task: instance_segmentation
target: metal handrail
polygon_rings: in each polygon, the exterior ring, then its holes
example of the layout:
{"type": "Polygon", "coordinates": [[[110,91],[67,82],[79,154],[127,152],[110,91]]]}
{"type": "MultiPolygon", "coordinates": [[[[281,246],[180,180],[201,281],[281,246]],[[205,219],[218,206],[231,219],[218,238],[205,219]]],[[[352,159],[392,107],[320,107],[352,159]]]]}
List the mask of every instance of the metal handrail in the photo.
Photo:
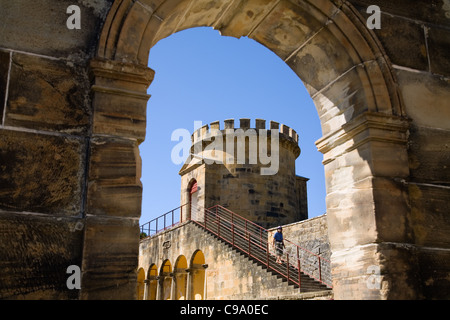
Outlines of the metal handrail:
{"type": "Polygon", "coordinates": [[[285,251],[285,257],[282,258],[283,263],[280,265],[275,263],[274,254],[270,249],[271,245],[269,239],[270,232],[266,229],[251,221],[219,205],[207,209],[196,207],[189,203],[187,203],[164,214],[144,224],[140,228],[142,233],[146,232],[148,238],[175,226],[182,222],[183,210],[190,213],[187,219],[194,222],[217,236],[261,263],[269,269],[273,270],[288,280],[301,287],[301,273],[305,274],[332,289],[331,279],[324,278],[322,265],[325,264],[330,268],[330,261],[286,239],[283,240],[290,245],[291,249],[285,251]],[[313,263],[306,262],[317,259],[317,268],[313,267],[313,263]],[[176,218],[174,213],[180,211],[176,218]]]}
{"type": "Polygon", "coordinates": [[[150,237],[155,235],[161,232],[169,229],[181,223],[181,218],[183,215],[183,209],[189,204],[185,204],[178,207],[140,226],[140,230],[141,234],[146,234],[146,237],[150,237]],[[179,209],[180,213],[176,214],[179,209]],[[170,220],[170,225],[169,223],[170,220]]]}
{"type": "Polygon", "coordinates": [[[283,267],[274,264],[270,265],[271,258],[274,254],[270,252],[269,231],[253,222],[219,205],[207,209],[197,208],[193,209],[203,211],[203,215],[198,215],[203,217],[204,221],[195,221],[206,229],[218,236],[265,265],[269,269],[274,270],[294,283],[301,286],[301,281],[300,272],[305,274],[331,288],[331,279],[326,279],[323,275],[323,264],[330,264],[330,261],[296,244],[289,240],[285,239],[294,249],[294,253],[290,252],[285,253],[286,258],[282,259],[287,270],[282,269],[283,267]],[[306,260],[312,260],[312,258],[317,259],[317,269],[304,262],[306,260]],[[227,236],[225,230],[229,231],[227,236]],[[291,254],[295,260],[292,261],[291,254]],[[260,252],[254,251],[259,249],[260,252]],[[213,227],[215,223],[216,227],[213,227]]]}

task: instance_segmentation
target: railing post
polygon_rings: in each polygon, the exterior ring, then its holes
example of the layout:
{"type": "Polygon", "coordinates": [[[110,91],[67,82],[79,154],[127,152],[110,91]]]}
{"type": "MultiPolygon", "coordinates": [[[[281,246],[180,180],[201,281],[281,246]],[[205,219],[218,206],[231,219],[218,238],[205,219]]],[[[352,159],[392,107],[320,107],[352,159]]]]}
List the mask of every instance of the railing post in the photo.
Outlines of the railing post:
{"type": "Polygon", "coordinates": [[[298,276],[299,290],[301,287],[301,268],[299,252],[299,247],[297,247],[297,260],[298,272],[298,276]]]}
{"type": "Polygon", "coordinates": [[[269,247],[269,243],[268,241],[266,245],[267,261],[267,268],[269,271],[269,262],[270,258],[269,247]]]}
{"type": "Polygon", "coordinates": [[[207,214],[205,210],[204,212],[204,226],[206,230],[207,228],[207,214]]]}
{"type": "Polygon", "coordinates": [[[250,233],[247,233],[248,237],[248,253],[250,257],[251,254],[251,242],[250,233]]]}
{"type": "Polygon", "coordinates": [[[234,248],[235,244],[235,240],[234,242],[235,237],[234,228],[234,224],[232,224],[231,229],[232,227],[231,233],[232,231],[232,245],[234,248]]]}
{"type": "Polygon", "coordinates": [[[220,238],[220,218],[216,213],[218,228],[218,235],[220,238]]]}
{"type": "Polygon", "coordinates": [[[262,230],[260,227],[259,231],[260,229],[260,246],[262,243],[262,230]]]}
{"type": "Polygon", "coordinates": [[[321,267],[321,261],[320,256],[318,256],[319,270],[319,279],[322,283],[321,267]]]}
{"type": "Polygon", "coordinates": [[[289,265],[289,253],[286,253],[287,259],[287,276],[288,282],[290,278],[289,265]]]}

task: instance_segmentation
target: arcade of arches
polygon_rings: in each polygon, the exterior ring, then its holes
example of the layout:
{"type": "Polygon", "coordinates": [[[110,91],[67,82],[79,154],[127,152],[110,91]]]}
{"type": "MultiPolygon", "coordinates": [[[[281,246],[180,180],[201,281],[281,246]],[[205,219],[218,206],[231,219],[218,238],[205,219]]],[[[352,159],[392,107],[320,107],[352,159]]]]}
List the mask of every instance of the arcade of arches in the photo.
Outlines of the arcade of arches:
{"type": "Polygon", "coordinates": [[[138,300],[204,300],[206,296],[206,288],[205,283],[206,279],[205,274],[207,266],[205,263],[205,257],[201,251],[197,250],[193,254],[190,260],[189,266],[186,258],[183,254],[178,257],[173,266],[169,260],[165,260],[159,269],[156,264],[152,263],[147,271],[142,268],[138,269],[138,275],[137,296],[138,300]]]}
{"type": "MultiPolygon", "coordinates": [[[[417,0],[412,7],[409,1],[361,0],[155,0],[41,1],[37,2],[0,0],[2,11],[2,30],[0,36],[0,189],[0,242],[2,279],[1,298],[136,299],[137,264],[142,191],[139,145],[144,139],[149,86],[155,73],[147,67],[150,49],[161,39],[181,30],[201,26],[213,27],[227,36],[252,38],[272,51],[291,67],[305,84],[317,107],[323,134],[316,147],[323,153],[327,193],[327,219],[331,252],[334,298],[339,299],[395,299],[448,298],[450,282],[450,221],[448,212],[450,176],[450,65],[447,57],[450,46],[450,20],[446,1],[417,0]],[[79,31],[66,28],[66,8],[75,2],[81,7],[82,26],[79,31]],[[66,288],[67,268],[77,264],[82,270],[82,290],[72,292],[66,288]],[[373,31],[366,27],[367,7],[374,4],[382,9],[382,29],[373,31]],[[367,287],[367,270],[374,267],[379,271],[380,287],[367,287]]],[[[178,261],[170,261],[154,270],[145,270],[147,278],[164,276],[178,261]]],[[[160,297],[166,297],[170,279],[158,286],[160,297]]],[[[147,298],[155,292],[147,290],[147,298]]]]}

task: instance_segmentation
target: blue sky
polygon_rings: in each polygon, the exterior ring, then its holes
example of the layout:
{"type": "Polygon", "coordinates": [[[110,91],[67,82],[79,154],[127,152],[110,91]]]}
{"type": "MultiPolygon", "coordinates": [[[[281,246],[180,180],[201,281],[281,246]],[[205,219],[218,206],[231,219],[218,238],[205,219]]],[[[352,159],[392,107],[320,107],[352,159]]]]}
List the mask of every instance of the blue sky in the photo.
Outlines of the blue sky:
{"type": "Polygon", "coordinates": [[[239,125],[239,118],[251,118],[253,127],[256,118],[276,121],[289,126],[296,130],[299,135],[299,144],[302,152],[296,163],[296,174],[309,178],[308,187],[308,205],[310,218],[326,213],[324,171],[322,163],[323,157],[317,150],[315,143],[322,135],[318,115],[312,100],[298,76],[275,54],[255,41],[247,38],[238,39],[220,36],[219,32],[209,28],[195,28],[179,32],[158,42],[150,51],[149,66],[156,71],[155,79],[147,92],[151,95],[147,110],[147,133],[145,142],[140,146],[142,161],[143,203],[140,223],[142,224],[180,205],[181,180],[178,173],[182,165],[175,165],[171,159],[171,152],[178,142],[171,141],[172,131],[183,127],[193,133],[195,121],[201,121],[206,124],[219,120],[223,127],[223,120],[234,118],[239,125]]]}

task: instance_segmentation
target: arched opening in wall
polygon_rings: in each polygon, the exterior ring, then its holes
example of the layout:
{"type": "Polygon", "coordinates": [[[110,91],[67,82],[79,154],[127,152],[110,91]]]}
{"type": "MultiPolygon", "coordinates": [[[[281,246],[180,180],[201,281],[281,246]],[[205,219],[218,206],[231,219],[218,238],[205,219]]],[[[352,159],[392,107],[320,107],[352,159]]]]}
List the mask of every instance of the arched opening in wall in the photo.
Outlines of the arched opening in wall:
{"type": "Polygon", "coordinates": [[[206,300],[206,270],[205,259],[204,255],[202,251],[198,250],[193,255],[191,261],[190,268],[191,294],[191,299],[196,300],[206,300]]]}
{"type": "MultiPolygon", "coordinates": [[[[217,120],[235,119],[238,127],[240,118],[250,118],[252,125],[257,118],[266,119],[268,127],[271,120],[288,125],[299,133],[301,153],[295,162],[295,174],[309,179],[306,190],[309,205],[301,204],[307,206],[310,218],[326,213],[325,197],[326,193],[322,154],[316,148],[315,143],[322,135],[320,121],[312,99],[302,82],[289,66],[271,51],[249,38],[238,39],[220,36],[218,32],[210,28],[194,28],[178,32],[158,42],[150,51],[149,66],[156,70],[155,78],[149,89],[150,96],[147,123],[147,138],[140,147],[143,166],[142,172],[143,192],[141,223],[149,221],[159,212],[165,212],[172,207],[185,204],[180,202],[180,178],[178,171],[183,163],[177,164],[173,162],[172,153],[182,140],[170,141],[174,132],[179,129],[187,130],[191,133],[202,124],[208,124],[217,120]]],[[[192,195],[191,202],[195,205],[197,198],[192,195]]],[[[219,197],[214,204],[223,205],[219,197]]]]}
{"type": "Polygon", "coordinates": [[[165,260],[162,265],[160,272],[160,292],[161,292],[160,296],[160,300],[170,300],[172,299],[171,295],[172,287],[172,275],[171,277],[172,270],[172,266],[169,260],[165,260]]]}
{"type": "MultiPolygon", "coordinates": [[[[93,87],[93,136],[92,143],[87,208],[89,212],[111,212],[134,218],[139,216],[141,203],[140,164],[137,147],[145,135],[145,105],[148,99],[147,90],[153,79],[147,63],[161,74],[161,66],[153,66],[156,46],[184,34],[191,28],[203,26],[212,27],[224,35],[245,39],[254,39],[278,56],[304,82],[317,110],[323,137],[317,141],[318,149],[323,153],[326,176],[328,228],[332,250],[333,276],[337,297],[345,297],[345,292],[367,292],[367,266],[381,266],[387,275],[396,273],[395,263],[386,263],[379,254],[382,246],[393,241],[409,241],[408,226],[400,230],[392,230],[392,225],[403,224],[410,219],[404,187],[397,182],[408,178],[407,134],[408,126],[399,96],[392,65],[375,33],[367,29],[365,20],[349,1],[319,0],[292,1],[286,0],[211,1],[207,0],[123,1],[116,0],[104,24],[96,56],[91,65],[96,83],[93,87]],[[116,140],[127,152],[123,173],[111,182],[108,174],[113,163],[101,161],[117,149],[116,140]],[[119,190],[126,192],[128,201],[110,201],[119,190]],[[357,268],[347,262],[355,257],[364,262],[357,268]],[[347,286],[352,288],[347,291],[339,290],[347,286]],[[103,188],[106,180],[111,187],[103,188]]],[[[242,107],[251,105],[254,97],[247,86],[232,88],[217,84],[222,77],[229,86],[245,75],[235,72],[227,77],[221,72],[214,78],[207,77],[210,87],[184,92],[169,85],[164,97],[181,97],[180,102],[157,106],[157,95],[153,94],[147,119],[185,129],[186,121],[203,120],[205,124],[230,117],[227,109],[232,103],[227,99],[234,96],[251,99],[239,103],[244,114],[232,112],[231,118],[244,118],[253,113],[258,118],[274,119],[289,124],[303,136],[301,130],[290,121],[307,117],[293,113],[301,108],[302,104],[283,103],[277,98],[271,103],[277,111],[288,111],[289,118],[267,117],[242,107]],[[196,114],[196,100],[191,107],[185,105],[194,92],[203,100],[211,92],[220,93],[220,98],[196,114]],[[166,110],[172,114],[164,119],[153,114],[158,109],[166,110]],[[182,108],[190,111],[191,120],[179,113],[182,108]],[[215,112],[211,118],[205,117],[205,111],[215,112]],[[224,102],[225,106],[217,106],[216,101],[224,102]]],[[[184,79],[180,68],[169,80],[174,84],[179,79],[185,84],[193,82],[191,75],[201,74],[199,67],[210,59],[218,66],[229,60],[235,62],[238,56],[230,56],[218,61],[218,47],[209,43],[200,63],[187,63],[191,70],[184,79]]],[[[165,212],[179,197],[179,188],[174,194],[174,200],[148,199],[145,194],[141,217],[148,222],[146,200],[152,204],[155,212],[165,212]],[[164,209],[156,208],[157,201],[161,203],[164,209]]],[[[161,61],[173,64],[189,54],[188,49],[199,45],[190,39],[185,47],[177,46],[172,51],[176,56],[165,55],[161,61]]],[[[143,149],[144,169],[160,173],[163,152],[151,147],[150,153],[157,161],[154,166],[146,164],[143,149]]],[[[148,124],[149,134],[148,143],[154,137],[171,136],[172,128],[164,135],[153,122],[148,124]]],[[[272,77],[267,64],[259,64],[259,79],[268,82],[272,77]]],[[[175,184],[179,185],[179,176],[170,182],[167,174],[163,174],[169,184],[158,186],[167,193],[175,184]]],[[[274,90],[272,83],[270,88],[259,87],[264,97],[274,90]]],[[[369,296],[383,297],[391,291],[379,290],[369,296]]],[[[152,176],[150,183],[143,181],[146,186],[162,180],[152,176]]],[[[386,249],[387,254],[398,255],[397,249],[386,249]]],[[[150,93],[158,86],[156,79],[150,87],[150,93]]],[[[401,290],[388,280],[390,289],[401,290]]],[[[280,82],[282,88],[288,85],[284,77],[280,82]]],[[[251,55],[247,64],[258,61],[251,55]]],[[[301,86],[297,86],[289,91],[297,92],[301,86]]],[[[167,155],[166,159],[169,163],[173,160],[167,155]]],[[[279,99],[284,96],[276,91],[279,99]]],[[[123,233],[130,234],[125,227],[123,233]]]]}
{"type": "Polygon", "coordinates": [[[156,264],[152,264],[149,269],[147,277],[147,300],[156,300],[157,298],[158,281],[157,276],[158,278],[158,272],[156,264]]]}
{"type": "Polygon", "coordinates": [[[143,268],[141,268],[138,270],[137,283],[137,296],[138,300],[144,300],[145,284],[145,272],[143,268]]]}
{"type": "Polygon", "coordinates": [[[190,183],[190,185],[188,189],[189,205],[189,217],[192,219],[197,220],[197,218],[195,215],[197,211],[198,205],[198,183],[194,178],[190,183]]]}
{"type": "Polygon", "coordinates": [[[186,300],[187,298],[187,287],[188,283],[187,281],[188,275],[187,270],[188,266],[186,257],[182,255],[181,255],[177,260],[175,264],[174,273],[175,286],[174,288],[175,292],[175,296],[174,299],[177,300],[186,300]]]}

